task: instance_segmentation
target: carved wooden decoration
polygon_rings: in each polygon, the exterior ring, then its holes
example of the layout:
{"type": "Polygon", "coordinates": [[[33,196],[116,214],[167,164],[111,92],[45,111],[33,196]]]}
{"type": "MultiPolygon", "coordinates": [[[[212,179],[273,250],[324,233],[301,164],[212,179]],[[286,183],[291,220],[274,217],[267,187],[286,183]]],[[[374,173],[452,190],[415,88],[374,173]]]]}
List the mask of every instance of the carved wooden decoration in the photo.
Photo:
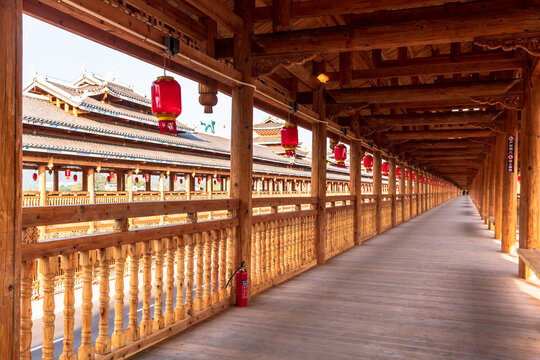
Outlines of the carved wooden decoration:
{"type": "Polygon", "coordinates": [[[500,105],[508,109],[512,109],[517,110],[521,109],[522,104],[520,96],[502,96],[482,97],[471,97],[471,101],[479,104],[486,105],[500,105]]]}
{"type": "Polygon", "coordinates": [[[500,48],[505,51],[510,51],[518,49],[522,49],[534,56],[540,56],[540,37],[520,37],[516,38],[496,39],[478,39],[474,41],[475,44],[493,50],[500,48]]]}
{"type": "Polygon", "coordinates": [[[317,55],[311,55],[309,56],[283,57],[282,56],[274,57],[263,57],[255,58],[253,62],[253,76],[256,77],[272,74],[279,66],[302,65],[308,61],[310,61],[317,55]]]}

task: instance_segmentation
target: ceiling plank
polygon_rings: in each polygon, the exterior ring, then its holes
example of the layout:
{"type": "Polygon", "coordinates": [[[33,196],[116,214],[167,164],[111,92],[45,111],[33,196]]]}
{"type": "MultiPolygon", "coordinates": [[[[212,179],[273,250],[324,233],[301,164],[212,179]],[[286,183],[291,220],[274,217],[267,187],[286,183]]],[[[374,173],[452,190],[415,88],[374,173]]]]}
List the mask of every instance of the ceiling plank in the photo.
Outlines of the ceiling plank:
{"type": "Polygon", "coordinates": [[[495,134],[490,130],[486,130],[481,129],[477,130],[435,130],[413,131],[387,132],[383,136],[388,140],[393,141],[406,140],[449,139],[476,138],[480,138],[493,136],[495,134]]]}
{"type": "Polygon", "coordinates": [[[484,112],[480,111],[471,111],[469,112],[457,112],[435,113],[412,114],[396,115],[382,115],[362,116],[361,118],[368,123],[369,127],[394,127],[409,126],[432,125],[455,124],[478,123],[485,123],[492,122],[497,116],[501,114],[501,111],[488,111],[484,112]]]}
{"type": "Polygon", "coordinates": [[[207,15],[215,21],[230,31],[236,34],[241,34],[243,31],[243,24],[244,22],[242,18],[236,14],[225,5],[219,1],[207,0],[182,0],[184,1],[200,11],[207,15]]]}

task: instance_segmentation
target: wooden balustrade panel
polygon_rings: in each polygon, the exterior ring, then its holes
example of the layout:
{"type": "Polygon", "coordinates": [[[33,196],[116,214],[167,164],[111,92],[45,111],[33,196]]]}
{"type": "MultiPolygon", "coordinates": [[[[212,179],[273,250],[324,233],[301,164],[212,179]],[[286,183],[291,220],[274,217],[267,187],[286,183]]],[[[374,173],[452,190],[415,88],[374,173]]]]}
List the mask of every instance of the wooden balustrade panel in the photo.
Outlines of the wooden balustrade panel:
{"type": "Polygon", "coordinates": [[[326,257],[327,259],[336,255],[346,250],[354,245],[354,207],[350,206],[339,206],[334,208],[329,208],[327,211],[327,234],[326,257]]]}
{"type": "Polygon", "coordinates": [[[397,200],[396,201],[396,224],[398,224],[402,223],[402,218],[403,200],[401,199],[397,200]]]}
{"type": "Polygon", "coordinates": [[[367,239],[372,237],[376,235],[376,205],[373,201],[368,203],[364,203],[362,207],[363,207],[362,218],[362,229],[363,239],[367,239]]]}
{"type": "Polygon", "coordinates": [[[405,221],[409,220],[411,218],[410,209],[410,196],[408,195],[406,195],[406,197],[404,201],[403,205],[405,208],[405,221]]]}
{"type": "Polygon", "coordinates": [[[417,200],[417,195],[414,195],[411,199],[413,205],[412,206],[412,211],[411,218],[412,218],[418,215],[418,211],[417,206],[418,205],[417,200]]]}
{"type": "Polygon", "coordinates": [[[391,200],[383,200],[381,206],[381,215],[382,221],[381,225],[382,231],[385,231],[392,227],[392,218],[391,220],[392,207],[391,200]]]}

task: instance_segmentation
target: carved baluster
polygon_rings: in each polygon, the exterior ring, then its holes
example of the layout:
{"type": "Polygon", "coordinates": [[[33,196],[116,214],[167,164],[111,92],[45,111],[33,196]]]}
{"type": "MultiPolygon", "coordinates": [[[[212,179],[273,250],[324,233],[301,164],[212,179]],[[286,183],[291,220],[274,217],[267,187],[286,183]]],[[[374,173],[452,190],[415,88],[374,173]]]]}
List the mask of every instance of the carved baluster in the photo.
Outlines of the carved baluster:
{"type": "Polygon", "coordinates": [[[197,255],[196,264],[197,269],[196,272],[196,287],[195,300],[193,306],[194,312],[200,311],[203,307],[203,292],[204,258],[204,246],[202,238],[202,234],[199,233],[194,235],[196,244],[196,251],[197,255]]]}
{"type": "Polygon", "coordinates": [[[35,265],[35,261],[24,261],[21,268],[21,320],[20,324],[21,328],[20,335],[20,358],[26,360],[30,360],[31,356],[32,326],[33,326],[32,317],[32,307],[31,303],[32,295],[32,282],[35,265]]]}
{"type": "Polygon", "coordinates": [[[115,261],[115,307],[114,330],[111,339],[111,343],[114,348],[123,347],[126,343],[126,337],[123,328],[124,323],[123,319],[124,299],[124,281],[125,259],[125,251],[122,246],[117,246],[113,248],[115,261]]]}
{"type": "Polygon", "coordinates": [[[279,220],[279,229],[278,227],[279,235],[279,257],[280,265],[279,263],[280,271],[280,275],[283,275],[285,272],[285,263],[286,257],[285,248],[284,234],[285,220],[279,220]]]}
{"type": "Polygon", "coordinates": [[[212,249],[212,243],[209,232],[205,232],[202,234],[204,253],[204,275],[203,296],[203,300],[202,304],[204,308],[208,307],[211,303],[211,294],[212,268],[211,269],[212,261],[211,253],[212,249]]]}
{"type": "Polygon", "coordinates": [[[270,273],[270,277],[272,278],[276,277],[276,241],[277,243],[276,234],[276,221],[271,221],[270,224],[271,232],[270,236],[271,240],[271,260],[270,267],[271,265],[270,273]]]}
{"type": "Polygon", "coordinates": [[[95,343],[96,351],[97,354],[108,354],[111,350],[111,339],[108,332],[109,324],[109,305],[110,299],[109,292],[110,288],[109,283],[109,277],[111,253],[110,249],[101,249],[98,251],[99,257],[99,269],[100,285],[99,308],[99,315],[98,336],[95,343]]]}
{"type": "Polygon", "coordinates": [[[43,328],[43,336],[42,359],[54,359],[54,346],[53,342],[55,314],[54,313],[55,308],[54,297],[54,283],[57,261],[56,257],[48,258],[50,257],[42,257],[39,261],[40,272],[42,277],[43,295],[43,314],[42,318],[43,328]]]}
{"type": "Polygon", "coordinates": [[[181,320],[185,317],[184,306],[184,297],[185,255],[185,246],[184,239],[179,237],[174,237],[173,239],[176,243],[177,247],[176,258],[176,263],[177,267],[176,272],[176,289],[177,287],[176,299],[175,316],[177,320],[181,320]]]}
{"type": "Polygon", "coordinates": [[[81,345],[78,349],[78,360],[90,360],[95,358],[95,350],[92,344],[92,305],[92,280],[93,260],[90,251],[84,251],[80,253],[80,264],[82,267],[82,279],[83,283],[81,313],[82,322],[81,337],[81,345]]]}
{"type": "Polygon", "coordinates": [[[299,218],[295,218],[293,219],[294,227],[294,258],[295,268],[298,268],[300,264],[299,257],[299,241],[300,237],[299,230],[299,218]]]}
{"type": "MultiPolygon", "coordinates": [[[[236,234],[236,228],[228,228],[227,231],[227,277],[226,275],[227,280],[230,278],[235,270],[234,267],[234,250],[236,234]]],[[[226,289],[227,291],[227,295],[230,296],[232,291],[232,286],[230,286],[226,289]]]]}
{"type": "Polygon", "coordinates": [[[284,219],[283,222],[283,247],[284,267],[284,273],[287,273],[289,269],[289,244],[288,223],[288,219],[284,219]]]}
{"type": "Polygon", "coordinates": [[[212,243],[212,284],[211,303],[215,303],[219,301],[218,284],[219,259],[219,240],[217,231],[212,231],[210,236],[212,243]]]}
{"type": "Polygon", "coordinates": [[[250,244],[251,252],[250,250],[251,264],[251,269],[248,269],[249,273],[249,278],[251,279],[252,285],[257,285],[256,280],[257,282],[256,275],[256,270],[257,266],[256,259],[256,240],[255,240],[257,235],[256,232],[256,228],[257,224],[252,224],[252,230],[250,244]]]}
{"type": "Polygon", "coordinates": [[[138,324],[138,299],[139,291],[138,287],[139,283],[138,279],[139,265],[139,260],[140,258],[137,244],[130,244],[128,247],[128,253],[130,257],[129,268],[130,278],[129,301],[129,305],[128,326],[126,330],[126,341],[134,341],[140,339],[138,324]]]}
{"type": "Polygon", "coordinates": [[[194,254],[195,242],[192,235],[184,235],[184,239],[186,240],[187,249],[186,254],[187,259],[186,276],[186,297],[185,312],[186,316],[193,316],[193,295],[194,273],[194,254]]]}
{"type": "Polygon", "coordinates": [[[173,305],[174,299],[173,294],[174,296],[174,260],[175,256],[176,240],[169,238],[166,239],[167,259],[166,286],[165,312],[164,317],[165,325],[172,324],[175,320],[175,314],[173,305]]]}
{"type": "Polygon", "coordinates": [[[141,336],[152,334],[152,326],[150,306],[151,301],[152,281],[152,275],[151,270],[152,262],[151,249],[150,242],[146,241],[142,243],[143,265],[143,284],[142,288],[143,292],[142,301],[142,318],[139,327],[139,331],[141,336]]]}
{"type": "Polygon", "coordinates": [[[265,236],[265,250],[266,254],[265,269],[265,280],[268,280],[272,278],[271,268],[272,258],[271,245],[272,241],[271,232],[271,222],[265,222],[263,225],[264,232],[265,236]]]}
{"type": "Polygon", "coordinates": [[[154,304],[154,315],[152,321],[154,331],[155,330],[162,329],[164,325],[163,308],[163,276],[164,254],[163,245],[161,239],[157,240],[153,240],[153,244],[156,262],[155,263],[155,271],[154,304]]]}
{"type": "Polygon", "coordinates": [[[219,300],[222,300],[226,298],[226,293],[225,284],[228,279],[226,278],[227,274],[226,269],[227,271],[227,229],[220,230],[219,247],[220,252],[219,257],[219,300]]]}
{"type": "Polygon", "coordinates": [[[75,309],[74,305],[75,301],[74,292],[74,254],[61,255],[61,266],[64,272],[64,308],[63,312],[64,318],[64,329],[63,352],[60,356],[60,360],[68,360],[76,358],[74,351],[74,319],[75,309]]]}

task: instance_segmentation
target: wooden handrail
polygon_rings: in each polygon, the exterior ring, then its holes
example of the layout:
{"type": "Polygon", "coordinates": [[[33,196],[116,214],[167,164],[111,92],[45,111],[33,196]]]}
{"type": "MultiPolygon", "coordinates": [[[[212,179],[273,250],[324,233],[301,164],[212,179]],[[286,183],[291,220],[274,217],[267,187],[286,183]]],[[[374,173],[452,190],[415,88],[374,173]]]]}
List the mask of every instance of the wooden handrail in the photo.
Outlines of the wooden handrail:
{"type": "Polygon", "coordinates": [[[330,207],[326,208],[326,212],[329,213],[337,212],[346,210],[350,210],[350,209],[354,210],[355,206],[353,205],[341,205],[343,206],[330,207]]]}
{"type": "Polygon", "coordinates": [[[224,210],[234,210],[239,208],[239,199],[205,199],[203,200],[186,200],[143,202],[137,202],[106,204],[73,205],[57,206],[30,207],[23,209],[23,228],[27,228],[31,226],[41,226],[91,221],[111,220],[113,219],[163,215],[196,212],[224,210]]]}
{"type": "Polygon", "coordinates": [[[252,203],[252,207],[256,208],[257,207],[267,207],[283,205],[290,205],[311,204],[315,204],[317,200],[316,201],[316,197],[263,197],[259,198],[253,198],[252,203]]]}
{"type": "Polygon", "coordinates": [[[76,236],[59,240],[42,242],[33,244],[26,244],[22,246],[21,252],[23,261],[31,260],[46,256],[50,256],[63,255],[83,251],[101,249],[116,246],[126,245],[144,241],[171,237],[224,229],[238,226],[238,218],[232,218],[230,219],[216,220],[185,224],[156,226],[151,228],[137,229],[127,231],[76,236]]]}
{"type": "Polygon", "coordinates": [[[282,220],[295,218],[299,218],[308,216],[312,216],[316,215],[316,210],[302,210],[300,211],[290,211],[274,214],[270,214],[256,215],[252,216],[252,224],[264,223],[265,222],[282,220]]]}
{"type": "Polygon", "coordinates": [[[326,199],[327,202],[348,201],[354,201],[356,197],[357,196],[351,195],[334,195],[332,196],[327,196],[326,199]]]}

